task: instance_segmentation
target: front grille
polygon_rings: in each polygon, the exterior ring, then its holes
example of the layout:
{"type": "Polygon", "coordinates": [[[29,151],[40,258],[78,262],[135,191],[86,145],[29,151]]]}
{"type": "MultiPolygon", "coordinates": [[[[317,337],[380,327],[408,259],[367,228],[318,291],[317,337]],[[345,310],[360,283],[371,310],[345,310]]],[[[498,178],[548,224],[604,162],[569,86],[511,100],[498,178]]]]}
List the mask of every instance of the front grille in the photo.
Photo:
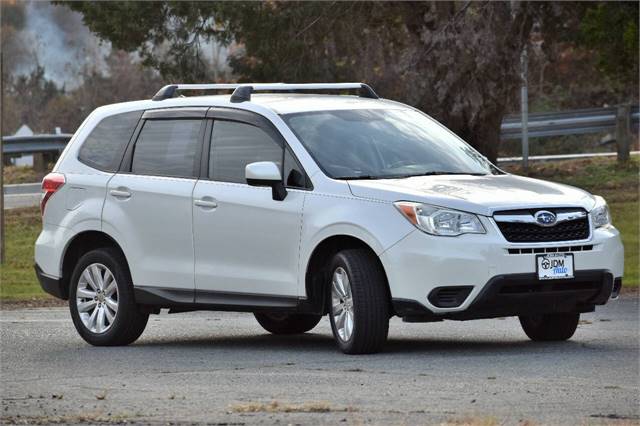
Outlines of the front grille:
{"type": "Polygon", "coordinates": [[[511,248],[507,249],[509,254],[531,254],[546,253],[569,252],[574,252],[589,251],[593,250],[593,245],[582,245],[580,246],[552,247],[521,248],[511,248]]]}
{"type": "MultiPolygon", "coordinates": [[[[518,211],[508,211],[496,212],[495,216],[497,225],[506,240],[510,242],[521,243],[555,242],[566,241],[576,241],[589,239],[590,233],[590,226],[587,215],[582,211],[583,216],[570,220],[563,221],[551,226],[540,226],[539,224],[504,220],[510,216],[519,215],[518,217],[533,217],[535,210],[529,212],[520,210],[518,211]]],[[[568,209],[548,209],[557,214],[566,213],[568,209]]]]}

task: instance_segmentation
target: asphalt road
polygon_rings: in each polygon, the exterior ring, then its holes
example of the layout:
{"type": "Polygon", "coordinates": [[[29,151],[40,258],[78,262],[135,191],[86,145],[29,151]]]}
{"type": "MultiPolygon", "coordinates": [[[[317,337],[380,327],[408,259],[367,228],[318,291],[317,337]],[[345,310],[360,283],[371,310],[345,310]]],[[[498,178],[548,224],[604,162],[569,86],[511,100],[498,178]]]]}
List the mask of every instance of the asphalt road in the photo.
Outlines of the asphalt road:
{"type": "Polygon", "coordinates": [[[395,318],[391,324],[389,345],[384,353],[366,356],[347,356],[336,351],[326,317],[312,333],[296,337],[277,337],[264,333],[250,314],[211,312],[153,316],[142,338],[132,346],[119,348],[96,348],[88,346],[76,334],[65,308],[0,311],[1,343],[2,423],[37,422],[87,423],[96,422],[251,424],[427,424],[473,420],[481,424],[516,424],[527,421],[537,424],[640,424],[639,322],[637,297],[627,296],[585,316],[573,340],[561,343],[532,343],[526,339],[515,318],[456,323],[405,324],[395,318]]]}
{"type": "Polygon", "coordinates": [[[35,206],[39,205],[41,196],[41,183],[31,183],[29,184],[20,184],[4,185],[3,190],[5,195],[4,204],[4,209],[11,209],[15,208],[35,206]]]}

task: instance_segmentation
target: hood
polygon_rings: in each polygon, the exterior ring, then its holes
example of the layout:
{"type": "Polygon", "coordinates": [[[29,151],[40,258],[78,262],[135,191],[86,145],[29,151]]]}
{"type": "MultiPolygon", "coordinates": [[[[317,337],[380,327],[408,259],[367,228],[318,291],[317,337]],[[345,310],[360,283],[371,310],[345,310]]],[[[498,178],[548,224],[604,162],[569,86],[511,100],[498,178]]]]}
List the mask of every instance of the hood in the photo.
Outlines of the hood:
{"type": "Polygon", "coordinates": [[[580,189],[565,185],[529,178],[507,174],[482,176],[460,175],[419,176],[401,179],[357,180],[348,181],[353,196],[390,202],[401,201],[421,202],[474,213],[491,217],[494,211],[513,209],[563,207],[581,207],[589,211],[595,206],[595,199],[592,195],[580,189]]]}

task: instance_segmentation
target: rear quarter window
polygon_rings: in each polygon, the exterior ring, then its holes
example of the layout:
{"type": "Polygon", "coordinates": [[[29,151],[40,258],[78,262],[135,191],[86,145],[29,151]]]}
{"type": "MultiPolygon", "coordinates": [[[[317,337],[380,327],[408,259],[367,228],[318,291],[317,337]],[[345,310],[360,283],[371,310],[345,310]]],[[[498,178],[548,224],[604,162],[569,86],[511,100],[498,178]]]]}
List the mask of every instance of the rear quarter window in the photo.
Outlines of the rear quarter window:
{"type": "Polygon", "coordinates": [[[123,156],[124,152],[141,116],[144,111],[134,111],[125,113],[113,115],[105,118],[96,126],[82,144],[78,155],[78,159],[91,167],[104,171],[115,172],[118,168],[123,156]]]}

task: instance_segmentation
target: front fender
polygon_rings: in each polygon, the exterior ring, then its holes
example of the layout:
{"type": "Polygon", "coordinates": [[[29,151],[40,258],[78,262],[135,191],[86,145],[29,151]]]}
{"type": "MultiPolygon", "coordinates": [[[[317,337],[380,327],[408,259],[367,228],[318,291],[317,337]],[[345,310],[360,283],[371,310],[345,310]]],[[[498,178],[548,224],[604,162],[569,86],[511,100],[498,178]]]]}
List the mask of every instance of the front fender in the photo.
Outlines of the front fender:
{"type": "Polygon", "coordinates": [[[306,272],[313,253],[316,247],[328,238],[336,236],[348,236],[356,238],[367,244],[378,256],[394,244],[416,229],[396,210],[392,203],[349,197],[311,193],[305,200],[301,237],[298,285],[299,295],[305,296],[305,282],[306,272]]]}

